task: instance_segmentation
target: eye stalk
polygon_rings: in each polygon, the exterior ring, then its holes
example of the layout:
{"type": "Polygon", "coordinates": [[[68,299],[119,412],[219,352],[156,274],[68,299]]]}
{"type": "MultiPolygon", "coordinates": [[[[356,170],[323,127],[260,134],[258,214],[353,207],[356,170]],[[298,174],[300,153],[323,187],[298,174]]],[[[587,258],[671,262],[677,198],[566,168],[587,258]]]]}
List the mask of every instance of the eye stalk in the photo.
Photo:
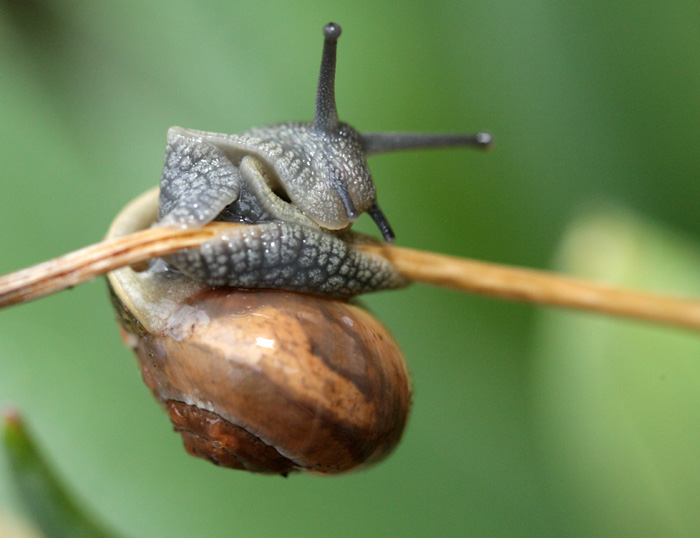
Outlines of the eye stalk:
{"type": "Polygon", "coordinates": [[[335,81],[336,59],[337,41],[342,32],[340,25],[330,22],[323,28],[324,38],[324,43],[319,77],[318,81],[315,114],[313,124],[314,129],[325,133],[332,134],[338,131],[339,125],[335,96],[335,81]]]}

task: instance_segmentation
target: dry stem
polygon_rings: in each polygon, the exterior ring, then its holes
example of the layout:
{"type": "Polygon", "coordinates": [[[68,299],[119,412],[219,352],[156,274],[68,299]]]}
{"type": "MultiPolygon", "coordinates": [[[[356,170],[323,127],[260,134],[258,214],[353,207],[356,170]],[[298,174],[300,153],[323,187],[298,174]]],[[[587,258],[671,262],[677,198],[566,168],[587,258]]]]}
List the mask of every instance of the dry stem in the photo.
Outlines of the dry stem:
{"type": "MultiPolygon", "coordinates": [[[[617,288],[545,272],[500,265],[386,245],[381,246],[369,245],[361,248],[383,256],[390,260],[409,281],[420,282],[504,298],[591,311],[646,320],[700,330],[700,302],[691,300],[617,288]]],[[[182,249],[196,246],[218,236],[223,229],[230,230],[232,223],[212,223],[198,230],[185,230],[170,228],[155,228],[104,241],[40,264],[0,277],[0,308],[36,299],[92,279],[97,276],[127,265],[132,265],[182,249]]]]}

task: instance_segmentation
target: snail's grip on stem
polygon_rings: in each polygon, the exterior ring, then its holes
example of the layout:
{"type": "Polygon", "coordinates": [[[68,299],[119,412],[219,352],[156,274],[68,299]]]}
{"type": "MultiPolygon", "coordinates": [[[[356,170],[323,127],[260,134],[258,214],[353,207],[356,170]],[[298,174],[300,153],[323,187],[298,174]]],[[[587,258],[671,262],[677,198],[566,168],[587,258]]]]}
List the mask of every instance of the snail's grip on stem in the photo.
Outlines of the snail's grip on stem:
{"type": "MultiPolygon", "coordinates": [[[[546,272],[501,265],[386,245],[366,244],[355,247],[383,257],[393,263],[400,273],[408,280],[509,299],[584,310],[639,319],[700,330],[700,301],[623,289],[546,272]]],[[[238,225],[231,223],[213,223],[196,230],[186,230],[171,228],[153,228],[98,243],[34,266],[0,277],[0,308],[33,300],[79,284],[121,267],[137,264],[155,257],[166,256],[183,249],[195,247],[218,237],[225,230],[238,225]]],[[[149,203],[148,193],[132,203],[149,203]]]]}

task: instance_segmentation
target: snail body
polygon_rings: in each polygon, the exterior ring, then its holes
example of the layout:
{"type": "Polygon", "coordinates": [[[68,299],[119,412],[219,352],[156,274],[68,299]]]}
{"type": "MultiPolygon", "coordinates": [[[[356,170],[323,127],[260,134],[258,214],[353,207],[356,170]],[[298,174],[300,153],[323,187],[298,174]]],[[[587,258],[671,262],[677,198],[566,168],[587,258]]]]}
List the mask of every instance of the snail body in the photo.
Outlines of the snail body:
{"type": "Polygon", "coordinates": [[[311,122],[291,122],[255,128],[233,135],[173,127],[168,132],[164,169],[161,175],[157,226],[199,227],[213,220],[255,224],[239,242],[230,239],[214,241],[199,249],[190,249],[170,256],[167,262],[194,279],[216,286],[284,289],[328,296],[347,297],[362,293],[400,287],[407,284],[392,265],[352,248],[353,235],[347,231],[363,212],[368,213],[377,225],[385,241],[392,242],[395,234],[377,202],[376,190],[366,159],[368,155],[404,149],[452,146],[489,147],[492,138],[484,132],[473,135],[418,133],[360,133],[351,126],[338,120],[335,98],[336,47],[342,30],[338,24],[330,23],[323,28],[324,42],[314,118],[311,122]]]}
{"type": "Polygon", "coordinates": [[[125,343],[136,352],[146,384],[168,412],[188,451],[222,466],[285,475],[294,471],[340,473],[380,460],[394,449],[406,425],[412,393],[404,358],[392,336],[380,322],[347,299],[360,293],[400,287],[407,283],[387,259],[354,248],[357,244],[375,240],[348,230],[363,211],[371,215],[387,243],[395,236],[379,205],[365,156],[394,150],[448,146],[488,147],[491,138],[485,134],[360,133],[338,120],[334,90],[336,47],[341,28],[332,22],[324,27],[324,46],[313,122],[285,123],[229,135],[173,127],[169,131],[164,167],[158,192],[152,191],[131,202],[116,218],[107,236],[116,237],[154,226],[199,227],[213,220],[237,223],[213,241],[168,256],[140,272],[128,267],[108,274],[108,282],[125,343]]]}

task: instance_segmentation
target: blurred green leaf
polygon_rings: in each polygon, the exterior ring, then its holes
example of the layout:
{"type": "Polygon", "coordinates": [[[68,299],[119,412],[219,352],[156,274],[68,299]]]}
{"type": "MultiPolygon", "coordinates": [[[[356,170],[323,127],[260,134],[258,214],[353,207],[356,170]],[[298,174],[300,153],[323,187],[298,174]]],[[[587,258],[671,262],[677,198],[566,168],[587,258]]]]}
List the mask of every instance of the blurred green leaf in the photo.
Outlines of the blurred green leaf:
{"type": "MultiPolygon", "coordinates": [[[[543,438],[541,447],[550,471],[549,480],[556,492],[553,496],[563,509],[577,507],[570,515],[577,524],[574,536],[629,537],[691,537],[700,534],[700,427],[700,337],[694,333],[576,313],[548,312],[540,318],[534,356],[534,391],[538,403],[536,417],[543,438]]],[[[654,290],[700,294],[700,245],[673,231],[619,209],[602,206],[580,217],[569,228],[559,254],[557,269],[605,282],[654,290]]]]}
{"type": "Polygon", "coordinates": [[[22,502],[32,519],[49,538],[108,538],[116,536],[105,531],[90,519],[71,497],[37,449],[33,441],[29,436],[24,424],[15,412],[7,412],[4,418],[3,439],[12,478],[22,502]]]}

